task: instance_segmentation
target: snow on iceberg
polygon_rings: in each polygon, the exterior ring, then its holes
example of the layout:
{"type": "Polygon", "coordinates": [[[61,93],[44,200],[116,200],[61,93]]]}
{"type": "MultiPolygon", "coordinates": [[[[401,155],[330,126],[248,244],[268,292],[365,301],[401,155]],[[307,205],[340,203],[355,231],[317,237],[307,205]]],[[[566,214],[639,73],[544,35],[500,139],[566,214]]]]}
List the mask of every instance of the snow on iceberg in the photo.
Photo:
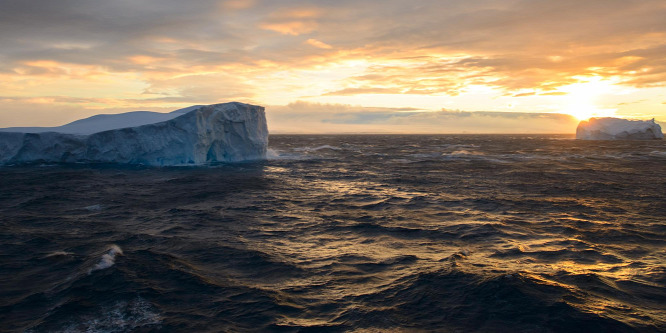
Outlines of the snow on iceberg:
{"type": "Polygon", "coordinates": [[[659,125],[653,120],[631,120],[607,117],[605,118],[591,118],[587,121],[581,121],[577,127],[576,138],[584,140],[642,140],[663,139],[663,134],[659,125]]]}
{"type": "Polygon", "coordinates": [[[264,107],[233,102],[203,106],[194,106],[169,113],[163,113],[140,111],[114,115],[99,115],[73,122],[59,127],[43,128],[12,128],[0,129],[0,164],[8,164],[32,162],[95,162],[150,165],[159,166],[182,165],[198,165],[214,162],[235,162],[248,160],[265,159],[268,140],[268,133],[264,107]]]}

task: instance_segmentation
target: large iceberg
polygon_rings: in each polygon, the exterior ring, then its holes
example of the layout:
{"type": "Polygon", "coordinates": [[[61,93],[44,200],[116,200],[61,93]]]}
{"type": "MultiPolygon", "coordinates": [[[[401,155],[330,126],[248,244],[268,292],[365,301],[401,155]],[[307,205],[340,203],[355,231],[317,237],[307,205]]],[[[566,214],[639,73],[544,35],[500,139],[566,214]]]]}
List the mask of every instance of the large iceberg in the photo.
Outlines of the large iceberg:
{"type": "Polygon", "coordinates": [[[584,140],[644,140],[663,139],[663,134],[660,125],[653,120],[631,120],[607,117],[605,118],[591,118],[587,121],[581,121],[577,127],[576,138],[584,140]]]}
{"type": "Polygon", "coordinates": [[[266,157],[268,133],[264,107],[233,102],[203,106],[194,106],[169,113],[140,111],[114,115],[99,115],[73,122],[59,127],[13,128],[0,129],[0,164],[10,164],[32,162],[96,162],[151,165],[155,166],[198,165],[214,162],[233,162],[262,159],[266,157]]]}

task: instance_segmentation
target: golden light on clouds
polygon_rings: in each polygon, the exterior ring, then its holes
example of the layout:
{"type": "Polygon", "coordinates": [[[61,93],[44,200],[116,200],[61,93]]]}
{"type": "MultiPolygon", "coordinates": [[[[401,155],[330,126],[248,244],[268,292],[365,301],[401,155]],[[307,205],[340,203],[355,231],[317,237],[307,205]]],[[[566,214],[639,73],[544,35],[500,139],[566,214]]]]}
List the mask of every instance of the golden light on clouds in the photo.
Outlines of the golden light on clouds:
{"type": "Polygon", "coordinates": [[[309,8],[301,8],[303,9],[279,10],[270,14],[265,22],[260,25],[261,28],[278,32],[283,34],[296,36],[309,33],[315,31],[318,26],[317,18],[318,18],[323,14],[320,10],[309,8]]]}
{"type": "Polygon", "coordinates": [[[269,23],[265,23],[260,26],[264,29],[271,30],[277,32],[288,35],[293,35],[295,36],[308,33],[314,31],[316,28],[316,23],[312,22],[302,21],[288,21],[290,22],[269,23]]]}
{"type": "Polygon", "coordinates": [[[538,113],[564,113],[583,119],[593,116],[648,117],[666,122],[666,21],[666,6],[658,0],[529,2],[517,0],[485,0],[470,2],[424,0],[418,3],[360,0],[354,3],[317,1],[207,0],[190,4],[168,3],[156,1],[95,4],[81,1],[80,6],[60,6],[47,0],[28,3],[0,4],[0,91],[0,126],[33,125],[35,119],[55,119],[28,115],[24,112],[50,98],[63,119],[72,119],[63,108],[76,105],[79,110],[96,110],[107,102],[109,112],[146,109],[164,110],[191,105],[235,100],[270,106],[285,106],[298,101],[320,105],[353,105],[362,108],[410,108],[433,111],[446,110],[538,113]],[[39,28],[26,22],[40,22],[39,28]]]}
{"type": "Polygon", "coordinates": [[[321,41],[314,39],[311,38],[306,41],[306,43],[315,47],[323,49],[330,49],[333,47],[321,41]]]}
{"type": "Polygon", "coordinates": [[[135,55],[137,56],[132,56],[128,58],[129,61],[135,64],[143,65],[147,65],[152,64],[160,60],[161,59],[149,56],[141,55],[135,55]]]}
{"type": "Polygon", "coordinates": [[[600,77],[589,77],[587,78],[580,78],[582,82],[569,85],[559,88],[559,90],[567,94],[561,97],[565,104],[561,112],[566,114],[570,114],[580,120],[586,120],[592,117],[608,117],[615,116],[616,109],[602,108],[597,105],[605,94],[609,94],[619,89],[608,80],[604,80],[600,77]]]}
{"type": "Polygon", "coordinates": [[[253,0],[228,0],[222,2],[222,6],[227,9],[233,9],[237,10],[250,8],[254,6],[256,2],[253,0]]]}

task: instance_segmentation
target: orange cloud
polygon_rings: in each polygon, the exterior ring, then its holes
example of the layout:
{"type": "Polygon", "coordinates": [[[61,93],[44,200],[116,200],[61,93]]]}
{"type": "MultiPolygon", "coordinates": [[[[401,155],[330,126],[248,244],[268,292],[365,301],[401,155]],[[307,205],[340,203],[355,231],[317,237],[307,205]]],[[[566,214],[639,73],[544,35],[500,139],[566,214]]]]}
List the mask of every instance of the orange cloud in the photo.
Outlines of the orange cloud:
{"type": "Polygon", "coordinates": [[[305,19],[312,19],[320,17],[322,14],[322,10],[314,8],[298,8],[294,9],[279,10],[274,12],[269,15],[269,19],[280,20],[305,19]]]}
{"type": "Polygon", "coordinates": [[[545,96],[560,96],[567,95],[567,93],[565,92],[545,92],[547,93],[542,93],[538,95],[545,96]]]}
{"type": "Polygon", "coordinates": [[[34,67],[51,68],[55,67],[59,67],[62,65],[61,64],[55,61],[49,60],[38,60],[34,61],[28,61],[24,62],[25,65],[34,67]]]}
{"type": "Polygon", "coordinates": [[[332,49],[332,46],[321,41],[314,39],[309,39],[305,42],[308,44],[315,47],[323,49],[332,49]]]}
{"type": "Polygon", "coordinates": [[[661,0],[623,1],[593,0],[459,2],[424,0],[417,6],[400,0],[343,2],[320,1],[290,2],[243,0],[200,1],[155,7],[157,0],[100,6],[90,5],[90,11],[77,11],[66,6],[40,7],[19,1],[3,10],[3,46],[0,52],[0,91],[6,96],[39,96],[101,97],[111,100],[150,100],[154,103],[204,103],[225,98],[252,99],[261,104],[286,104],[299,98],[311,101],[373,105],[395,105],[434,109],[441,108],[487,110],[503,110],[510,103],[516,111],[539,110],[553,113],[567,97],[562,88],[580,82],[579,77],[593,77],[634,89],[624,95],[601,96],[600,109],[633,100],[653,101],[634,105],[641,113],[666,113],[661,103],[666,82],[666,20],[666,7],[661,0]],[[29,22],[40,22],[39,28],[29,22]]]}
{"type": "Polygon", "coordinates": [[[317,28],[317,23],[312,21],[288,21],[290,22],[272,23],[264,23],[259,26],[264,29],[273,31],[288,35],[293,35],[295,36],[312,32],[317,28]]]}
{"type": "Polygon", "coordinates": [[[340,104],[310,103],[300,101],[283,106],[267,107],[268,122],[271,133],[416,133],[428,134],[443,133],[555,133],[559,134],[574,133],[578,122],[575,118],[569,115],[511,112],[476,112],[454,111],[426,111],[417,109],[364,107],[340,104]]]}
{"type": "Polygon", "coordinates": [[[320,17],[322,13],[320,9],[306,8],[301,8],[299,9],[293,9],[279,10],[272,13],[268,16],[267,20],[260,24],[260,28],[279,32],[288,35],[299,35],[309,33],[315,31],[319,26],[316,19],[320,17]]]}
{"type": "Polygon", "coordinates": [[[247,9],[252,7],[256,4],[254,0],[227,0],[222,3],[223,8],[236,10],[247,9]]]}
{"type": "Polygon", "coordinates": [[[160,60],[160,58],[153,57],[144,55],[135,55],[137,56],[132,56],[128,58],[132,63],[142,65],[146,65],[154,63],[160,60]]]}

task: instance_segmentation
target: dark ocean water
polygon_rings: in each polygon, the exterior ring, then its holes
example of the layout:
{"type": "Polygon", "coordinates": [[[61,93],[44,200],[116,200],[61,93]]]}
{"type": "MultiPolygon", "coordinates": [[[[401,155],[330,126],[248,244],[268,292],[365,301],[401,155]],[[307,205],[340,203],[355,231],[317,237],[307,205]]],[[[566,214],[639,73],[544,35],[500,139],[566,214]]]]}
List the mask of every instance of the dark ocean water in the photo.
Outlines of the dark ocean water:
{"type": "Polygon", "coordinates": [[[568,136],[364,136],[271,136],[271,161],[195,168],[156,168],[103,165],[40,165],[0,168],[0,332],[343,332],[666,332],[666,141],[606,142],[577,141],[568,136]]]}

